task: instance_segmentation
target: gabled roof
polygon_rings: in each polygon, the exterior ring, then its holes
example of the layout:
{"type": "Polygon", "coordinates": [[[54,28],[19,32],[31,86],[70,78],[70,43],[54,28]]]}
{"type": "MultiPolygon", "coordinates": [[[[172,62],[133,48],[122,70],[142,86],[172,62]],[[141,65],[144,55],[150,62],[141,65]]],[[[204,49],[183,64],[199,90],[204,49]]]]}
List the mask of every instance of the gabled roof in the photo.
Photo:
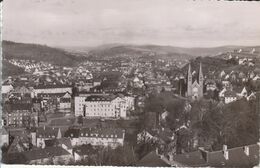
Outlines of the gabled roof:
{"type": "Polygon", "coordinates": [[[168,164],[160,158],[161,157],[157,155],[155,151],[153,151],[149,153],[136,163],[136,166],[153,167],[170,167],[170,165],[168,164]]]}
{"type": "Polygon", "coordinates": [[[123,138],[124,134],[124,130],[122,129],[103,128],[100,129],[94,128],[84,128],[80,129],[70,129],[65,133],[65,137],[75,137],[73,138],[82,137],[88,137],[105,138],[123,138]]]}
{"type": "Polygon", "coordinates": [[[29,161],[40,159],[48,158],[52,158],[56,156],[59,156],[70,155],[70,153],[61,147],[47,147],[43,149],[37,149],[35,150],[22,152],[21,154],[25,156],[26,160],[29,161]]]}
{"type": "Polygon", "coordinates": [[[224,97],[236,97],[236,95],[237,97],[236,92],[229,90],[228,90],[224,92],[224,97]]]}
{"type": "Polygon", "coordinates": [[[5,128],[3,126],[0,130],[0,135],[8,135],[9,134],[5,128]]]}
{"type": "Polygon", "coordinates": [[[35,86],[34,89],[44,89],[57,88],[72,88],[72,86],[68,85],[38,85],[40,86],[35,86]]]}
{"type": "Polygon", "coordinates": [[[229,156],[228,160],[225,159],[223,153],[223,151],[218,151],[210,152],[208,156],[208,162],[210,166],[217,167],[223,166],[226,167],[251,167],[259,163],[259,146],[256,144],[252,144],[254,145],[249,145],[249,156],[246,155],[244,151],[244,147],[238,147],[230,149],[228,149],[229,156]]]}
{"type": "Polygon", "coordinates": [[[173,160],[176,162],[180,163],[186,166],[198,167],[199,166],[206,166],[207,164],[207,163],[203,156],[202,157],[202,152],[200,151],[194,151],[196,152],[184,153],[185,154],[180,154],[173,156],[173,160]]]}
{"type": "Polygon", "coordinates": [[[89,96],[84,100],[87,101],[111,101],[112,99],[112,98],[108,96],[98,95],[91,95],[93,96],[89,96]]]}
{"type": "Polygon", "coordinates": [[[36,130],[36,134],[37,138],[50,138],[55,137],[55,139],[58,135],[58,131],[59,133],[60,128],[48,127],[44,126],[46,127],[38,127],[36,130]]]}

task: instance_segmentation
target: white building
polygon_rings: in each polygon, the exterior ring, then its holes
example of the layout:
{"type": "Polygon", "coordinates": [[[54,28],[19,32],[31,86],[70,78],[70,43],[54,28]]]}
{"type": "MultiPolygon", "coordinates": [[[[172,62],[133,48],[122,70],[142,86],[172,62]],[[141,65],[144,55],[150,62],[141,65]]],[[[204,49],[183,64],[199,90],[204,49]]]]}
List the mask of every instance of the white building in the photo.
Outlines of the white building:
{"type": "Polygon", "coordinates": [[[9,145],[9,134],[5,128],[1,128],[0,131],[1,140],[0,143],[0,147],[2,147],[4,145],[9,145]]]}
{"type": "Polygon", "coordinates": [[[224,102],[227,104],[233,102],[237,100],[237,96],[235,92],[233,91],[227,90],[224,94],[224,102]]]}
{"type": "Polygon", "coordinates": [[[45,146],[45,141],[48,140],[58,139],[62,138],[62,136],[61,129],[59,128],[49,127],[43,126],[45,127],[38,127],[36,131],[36,132],[31,133],[32,137],[32,144],[36,144],[37,147],[45,148],[46,144],[45,146]]]}
{"type": "Polygon", "coordinates": [[[115,97],[102,95],[93,95],[91,96],[85,97],[81,96],[75,97],[75,116],[79,116],[81,115],[85,117],[94,117],[115,118],[125,118],[127,115],[127,111],[135,110],[134,109],[134,99],[133,97],[125,96],[119,96],[115,97]]]}
{"type": "Polygon", "coordinates": [[[3,85],[2,86],[2,94],[6,94],[10,92],[14,89],[12,85],[10,84],[5,85],[7,84],[3,85]]]}
{"type": "Polygon", "coordinates": [[[85,144],[90,144],[94,146],[109,146],[113,148],[117,147],[118,146],[123,146],[124,142],[125,132],[125,130],[121,129],[104,128],[100,129],[88,128],[83,128],[79,130],[73,129],[75,130],[68,131],[68,137],[72,139],[71,140],[72,146],[79,146],[85,144]]]}
{"type": "Polygon", "coordinates": [[[71,97],[70,93],[67,92],[65,95],[60,98],[59,108],[62,109],[70,109],[71,107],[71,97]]]}

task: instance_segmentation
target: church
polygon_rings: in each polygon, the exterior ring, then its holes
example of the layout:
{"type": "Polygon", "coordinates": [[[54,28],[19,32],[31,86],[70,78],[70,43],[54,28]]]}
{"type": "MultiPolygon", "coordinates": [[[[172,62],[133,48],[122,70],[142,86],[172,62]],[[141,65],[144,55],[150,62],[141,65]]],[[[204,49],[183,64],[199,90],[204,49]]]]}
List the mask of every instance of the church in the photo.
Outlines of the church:
{"type": "Polygon", "coordinates": [[[203,86],[204,80],[202,70],[202,66],[200,62],[199,73],[194,76],[193,77],[193,73],[191,73],[191,65],[189,64],[188,72],[187,77],[187,88],[186,97],[190,98],[194,100],[203,98],[203,86]]]}

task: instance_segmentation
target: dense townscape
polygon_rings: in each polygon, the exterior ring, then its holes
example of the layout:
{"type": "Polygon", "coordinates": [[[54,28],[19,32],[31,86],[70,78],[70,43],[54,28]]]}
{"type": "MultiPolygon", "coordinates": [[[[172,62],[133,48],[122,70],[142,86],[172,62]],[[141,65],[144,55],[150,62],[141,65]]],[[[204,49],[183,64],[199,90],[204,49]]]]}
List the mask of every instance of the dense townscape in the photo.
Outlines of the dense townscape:
{"type": "Polygon", "coordinates": [[[258,164],[259,156],[258,135],[258,115],[260,107],[260,68],[259,49],[253,47],[244,49],[239,48],[212,56],[200,57],[156,57],[157,52],[148,52],[131,54],[122,52],[108,57],[97,57],[93,52],[73,65],[62,65],[55,61],[27,58],[11,57],[4,55],[3,62],[21,69],[17,72],[7,75],[2,82],[2,126],[1,130],[2,162],[9,164],[87,165],[142,166],[214,166],[237,167],[254,166],[258,164]]]}

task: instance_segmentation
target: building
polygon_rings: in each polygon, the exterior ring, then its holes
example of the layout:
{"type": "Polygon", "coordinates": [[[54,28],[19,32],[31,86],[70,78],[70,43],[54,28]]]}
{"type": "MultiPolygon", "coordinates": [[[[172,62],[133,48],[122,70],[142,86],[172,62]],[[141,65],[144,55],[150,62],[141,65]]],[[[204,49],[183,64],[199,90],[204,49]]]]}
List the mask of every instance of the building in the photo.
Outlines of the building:
{"type": "Polygon", "coordinates": [[[24,86],[18,86],[14,88],[11,92],[12,95],[19,98],[20,99],[28,97],[26,98],[32,98],[33,96],[33,94],[32,89],[28,88],[24,86]]]}
{"type": "Polygon", "coordinates": [[[229,90],[228,90],[224,92],[224,102],[227,104],[233,102],[237,100],[237,96],[236,92],[229,90]]]}
{"type": "Polygon", "coordinates": [[[71,108],[71,104],[72,98],[70,93],[68,92],[64,94],[59,100],[59,109],[70,109],[71,108]]]}
{"type": "Polygon", "coordinates": [[[10,92],[14,89],[12,85],[10,84],[3,84],[2,87],[2,94],[6,94],[10,92]]]}
{"type": "Polygon", "coordinates": [[[67,85],[41,85],[43,86],[38,86],[34,87],[33,94],[34,92],[34,96],[36,96],[41,93],[47,93],[45,94],[51,93],[49,94],[55,93],[53,94],[58,93],[64,93],[68,92],[68,93],[72,94],[72,87],[67,85]]]}
{"type": "Polygon", "coordinates": [[[0,129],[1,142],[0,140],[0,146],[7,145],[9,145],[9,134],[7,130],[3,127],[0,129]]]}
{"type": "Polygon", "coordinates": [[[198,151],[194,151],[192,152],[175,155],[173,155],[169,157],[169,161],[172,166],[179,167],[252,167],[256,166],[259,162],[259,148],[258,144],[254,144],[250,145],[244,146],[228,149],[226,145],[223,145],[223,149],[222,150],[214,151],[208,151],[201,147],[198,151]]]}
{"type": "Polygon", "coordinates": [[[97,95],[93,95],[91,96],[85,97],[79,96],[75,97],[75,116],[79,116],[81,115],[85,117],[89,117],[116,118],[125,118],[127,115],[127,111],[135,110],[134,109],[134,98],[132,97],[120,95],[121,96],[117,96],[97,95]]]}
{"type": "Polygon", "coordinates": [[[91,145],[81,145],[83,146],[78,146],[74,148],[74,154],[73,152],[74,159],[75,161],[79,161],[83,159],[87,158],[93,155],[95,155],[96,151],[91,145]]]}
{"type": "Polygon", "coordinates": [[[157,154],[156,151],[152,151],[146,155],[136,163],[136,166],[139,167],[171,167],[171,165],[164,159],[157,154]]]}
{"type": "Polygon", "coordinates": [[[36,130],[36,132],[32,132],[31,134],[32,138],[32,144],[36,144],[37,147],[45,148],[46,146],[46,141],[49,140],[58,139],[62,138],[62,133],[60,128],[48,127],[44,126],[42,127],[38,127],[36,130]]]}
{"type": "Polygon", "coordinates": [[[27,164],[43,165],[54,164],[58,165],[59,164],[68,164],[71,159],[72,161],[73,157],[68,151],[67,151],[61,147],[47,147],[49,148],[30,150],[32,151],[26,151],[19,154],[23,155],[27,164]]]}
{"type": "Polygon", "coordinates": [[[125,130],[121,129],[109,128],[103,128],[99,129],[95,128],[84,128],[80,129],[70,129],[66,131],[64,136],[67,137],[71,138],[72,146],[78,146],[86,144],[90,144],[93,146],[109,146],[113,148],[115,148],[118,146],[123,146],[124,142],[125,134],[125,130]]]}
{"type": "Polygon", "coordinates": [[[16,127],[26,127],[37,126],[38,122],[38,113],[36,112],[34,112],[33,107],[31,103],[6,103],[4,106],[4,113],[7,113],[7,123],[5,123],[9,126],[16,127]]]}
{"type": "Polygon", "coordinates": [[[187,79],[187,89],[186,96],[193,99],[201,99],[203,96],[203,92],[204,80],[202,70],[202,66],[200,62],[200,64],[199,73],[197,77],[193,77],[193,76],[191,72],[191,67],[189,63],[189,65],[187,79]]]}

